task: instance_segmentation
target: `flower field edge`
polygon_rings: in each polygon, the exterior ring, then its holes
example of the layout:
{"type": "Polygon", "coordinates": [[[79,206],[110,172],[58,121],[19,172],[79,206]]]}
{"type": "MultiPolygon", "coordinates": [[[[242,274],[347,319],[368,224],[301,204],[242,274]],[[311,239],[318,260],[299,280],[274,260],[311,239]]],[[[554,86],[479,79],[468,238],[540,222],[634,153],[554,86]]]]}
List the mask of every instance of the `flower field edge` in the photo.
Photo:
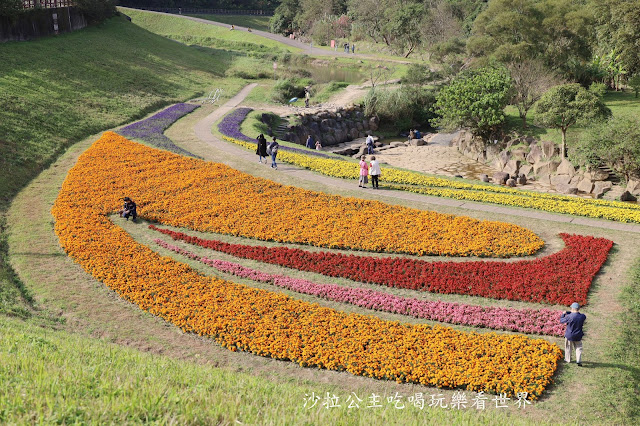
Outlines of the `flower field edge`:
{"type": "Polygon", "coordinates": [[[427,301],[413,298],[397,296],[387,293],[368,289],[354,288],[332,284],[319,284],[306,280],[262,272],[235,263],[198,255],[159,239],[153,239],[154,243],[164,248],[209,266],[219,271],[304,294],[312,295],[333,301],[346,303],[365,308],[446,323],[534,334],[539,334],[560,337],[564,335],[566,326],[558,321],[561,311],[546,309],[523,309],[492,307],[437,301],[427,301]]]}
{"type": "MultiPolygon", "coordinates": [[[[182,163],[172,154],[124,143],[113,134],[106,134],[82,155],[67,176],[51,211],[55,219],[55,231],[64,250],[90,274],[116,292],[123,298],[189,332],[210,337],[231,351],[246,351],[257,355],[295,362],[302,366],[348,372],[352,374],[431,386],[513,394],[527,392],[530,399],[537,399],[552,380],[562,353],[558,347],[544,340],[515,335],[464,333],[446,327],[404,324],[363,315],[340,312],[271,292],[200,275],[187,265],[159,255],[134,240],[123,230],[108,220],[107,215],[118,210],[122,192],[128,190],[140,199],[143,192],[156,190],[157,181],[145,177],[144,168],[136,168],[136,163],[150,167],[169,179],[168,171],[182,163]],[[148,159],[136,154],[145,151],[153,153],[148,159]]],[[[175,203],[185,191],[179,191],[169,198],[175,203]]]]}

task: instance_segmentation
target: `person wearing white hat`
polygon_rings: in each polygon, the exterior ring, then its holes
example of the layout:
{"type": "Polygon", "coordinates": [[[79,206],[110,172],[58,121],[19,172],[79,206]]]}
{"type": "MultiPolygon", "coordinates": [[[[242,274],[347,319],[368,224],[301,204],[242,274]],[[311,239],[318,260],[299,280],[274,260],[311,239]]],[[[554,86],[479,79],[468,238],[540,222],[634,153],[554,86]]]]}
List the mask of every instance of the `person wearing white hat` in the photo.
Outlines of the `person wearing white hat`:
{"type": "Polygon", "coordinates": [[[579,312],[580,306],[576,301],[570,305],[571,311],[567,311],[563,313],[560,319],[560,323],[567,324],[565,335],[565,361],[570,364],[571,360],[571,353],[575,348],[577,366],[582,366],[581,360],[583,348],[582,343],[582,338],[584,334],[582,328],[587,316],[579,312]]]}

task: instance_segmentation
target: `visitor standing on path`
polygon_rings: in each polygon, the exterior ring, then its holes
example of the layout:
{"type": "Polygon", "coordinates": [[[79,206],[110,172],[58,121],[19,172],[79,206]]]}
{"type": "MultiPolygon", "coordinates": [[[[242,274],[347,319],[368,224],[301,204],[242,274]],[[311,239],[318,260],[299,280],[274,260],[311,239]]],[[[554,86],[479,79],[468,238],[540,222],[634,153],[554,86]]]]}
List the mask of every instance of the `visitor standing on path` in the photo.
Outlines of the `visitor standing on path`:
{"type": "Polygon", "coordinates": [[[373,189],[378,189],[379,185],[379,177],[381,173],[380,165],[378,161],[376,160],[375,155],[371,157],[370,167],[370,171],[372,186],[373,189]]]}
{"type": "Polygon", "coordinates": [[[306,148],[310,149],[314,149],[314,144],[313,137],[310,135],[308,135],[308,137],[306,141],[306,148]]]}
{"type": "Polygon", "coordinates": [[[265,160],[265,165],[267,162],[267,143],[266,139],[263,134],[260,134],[257,139],[257,148],[256,153],[259,157],[259,162],[262,163],[262,158],[266,159],[265,160]]]}
{"type": "Polygon", "coordinates": [[[365,188],[367,186],[365,186],[368,182],[368,167],[369,167],[366,161],[365,162],[366,156],[363,155],[361,158],[360,165],[359,187],[365,188]]]}
{"type": "Polygon", "coordinates": [[[582,366],[581,359],[583,347],[581,341],[584,334],[582,328],[587,316],[579,312],[580,305],[575,302],[570,305],[571,311],[564,312],[560,319],[561,323],[567,324],[565,335],[565,361],[570,364],[571,360],[571,352],[575,348],[577,366],[582,366]]]}
{"type": "Polygon", "coordinates": [[[367,150],[367,154],[372,155],[374,152],[374,140],[371,134],[367,134],[366,143],[367,150]]]}
{"type": "Polygon", "coordinates": [[[272,142],[268,145],[268,150],[270,153],[272,161],[271,167],[277,170],[276,156],[279,148],[279,144],[277,143],[276,136],[273,136],[273,138],[272,142]]]}

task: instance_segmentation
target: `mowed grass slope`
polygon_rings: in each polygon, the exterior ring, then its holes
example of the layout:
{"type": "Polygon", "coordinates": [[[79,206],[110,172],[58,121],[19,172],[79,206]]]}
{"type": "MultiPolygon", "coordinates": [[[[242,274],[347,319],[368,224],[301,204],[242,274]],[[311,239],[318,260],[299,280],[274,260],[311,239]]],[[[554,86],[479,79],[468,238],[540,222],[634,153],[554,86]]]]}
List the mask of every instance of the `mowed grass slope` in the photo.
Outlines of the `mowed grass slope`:
{"type": "MultiPolygon", "coordinates": [[[[121,17],[116,17],[100,25],[72,33],[25,42],[11,42],[0,45],[0,182],[0,230],[3,226],[2,216],[13,196],[68,146],[95,133],[139,118],[168,104],[189,99],[215,87],[230,87],[232,92],[242,85],[242,81],[220,80],[229,64],[230,56],[218,51],[215,56],[180,44],[142,29],[121,17]]],[[[19,282],[6,266],[6,253],[5,234],[0,236],[0,312],[22,315],[26,312],[17,306],[28,304],[30,298],[20,287],[19,282]]]]}
{"type": "Polygon", "coordinates": [[[239,15],[223,14],[225,15],[217,14],[195,14],[190,16],[227,24],[245,27],[257,30],[270,32],[270,28],[269,24],[270,16],[260,15],[239,15]]]}
{"type": "Polygon", "coordinates": [[[266,38],[245,30],[231,30],[227,27],[191,20],[180,16],[163,14],[126,8],[119,9],[132,18],[132,22],[150,31],[187,44],[193,44],[206,47],[211,47],[243,52],[251,52],[274,53],[290,51],[291,52],[301,52],[298,48],[291,47],[277,41],[266,38]]]}

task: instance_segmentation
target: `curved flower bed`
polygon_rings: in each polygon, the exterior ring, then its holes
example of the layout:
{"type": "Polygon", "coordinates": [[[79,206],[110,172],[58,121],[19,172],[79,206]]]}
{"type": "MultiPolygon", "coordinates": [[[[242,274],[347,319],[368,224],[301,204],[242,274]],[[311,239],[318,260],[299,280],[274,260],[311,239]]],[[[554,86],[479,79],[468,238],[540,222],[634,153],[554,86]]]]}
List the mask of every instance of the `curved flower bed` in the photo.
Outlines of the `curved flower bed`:
{"type": "Polygon", "coordinates": [[[498,222],[481,221],[467,217],[441,214],[385,204],[381,202],[353,199],[287,186],[239,172],[221,164],[213,164],[180,157],[170,160],[172,167],[164,171],[158,169],[148,155],[141,154],[140,161],[126,163],[127,170],[140,180],[140,185],[131,187],[119,185],[121,196],[127,195],[137,201],[148,219],[167,223],[175,226],[260,239],[336,248],[418,254],[465,256],[471,255],[508,257],[534,253],[544,245],[543,241],[530,231],[514,225],[498,222]],[[153,196],[147,196],[141,188],[153,189],[153,196]],[[375,226],[368,225],[373,218],[377,221],[375,226]]]}
{"type": "MultiPolygon", "coordinates": [[[[420,173],[383,167],[381,177],[387,182],[401,185],[394,188],[428,195],[528,208],[552,212],[619,221],[640,223],[640,205],[614,201],[589,199],[527,191],[496,185],[472,184],[444,178],[427,176],[420,173]]],[[[329,176],[350,179],[357,179],[359,175],[359,163],[333,158],[316,158],[312,150],[294,150],[297,152],[284,152],[278,156],[280,160],[329,176]]],[[[223,139],[250,149],[255,149],[255,141],[237,132],[232,131],[229,125],[223,139]]],[[[237,124],[238,130],[242,119],[237,124]]]]}
{"type": "Polygon", "coordinates": [[[320,297],[337,302],[342,302],[365,308],[447,323],[484,327],[499,330],[558,336],[563,336],[567,326],[558,322],[561,312],[548,309],[522,309],[491,307],[436,301],[428,301],[412,298],[406,298],[368,289],[353,288],[332,284],[319,284],[306,280],[261,272],[235,263],[204,257],[158,239],[153,241],[160,246],[208,265],[222,272],[302,293],[320,297]]]}
{"type": "MultiPolygon", "coordinates": [[[[170,205],[180,205],[185,216],[184,203],[203,194],[195,184],[211,178],[222,180],[225,174],[232,176],[236,173],[227,167],[186,158],[133,143],[108,132],[82,155],[67,176],[52,210],[56,221],[55,230],[62,246],[86,271],[103,282],[125,299],[187,331],[210,337],[232,351],[239,350],[309,366],[349,372],[353,374],[420,384],[509,394],[528,392],[531,398],[536,399],[551,381],[561,355],[559,347],[544,340],[515,335],[464,333],[446,327],[404,324],[356,314],[348,314],[301,301],[279,294],[200,275],[186,265],[158,255],[132,238],[108,219],[107,215],[119,210],[124,192],[138,202],[140,215],[147,216],[150,200],[163,196],[170,205]],[[188,171],[198,171],[196,180],[192,179],[188,171]],[[223,171],[207,176],[206,170],[223,171]],[[176,179],[183,184],[177,188],[176,179]]],[[[166,211],[155,215],[158,221],[174,222],[176,216],[166,211]]]]}
{"type": "Polygon", "coordinates": [[[586,305],[588,291],[593,279],[604,263],[613,244],[610,240],[585,236],[560,234],[567,246],[562,251],[534,260],[522,260],[515,262],[478,261],[474,262],[430,262],[422,260],[405,258],[359,256],[328,252],[315,252],[285,247],[269,247],[226,243],[216,240],[207,240],[150,225],[149,228],[170,236],[174,239],[240,257],[335,277],[341,277],[362,282],[437,293],[470,295],[494,298],[568,305],[576,301],[586,305]]]}
{"type": "Polygon", "coordinates": [[[179,103],[173,105],[158,113],[150,117],[126,126],[116,132],[121,135],[130,138],[142,140],[153,146],[179,154],[199,158],[201,158],[174,144],[164,133],[166,129],[179,119],[195,110],[199,105],[183,103],[179,103]]]}

